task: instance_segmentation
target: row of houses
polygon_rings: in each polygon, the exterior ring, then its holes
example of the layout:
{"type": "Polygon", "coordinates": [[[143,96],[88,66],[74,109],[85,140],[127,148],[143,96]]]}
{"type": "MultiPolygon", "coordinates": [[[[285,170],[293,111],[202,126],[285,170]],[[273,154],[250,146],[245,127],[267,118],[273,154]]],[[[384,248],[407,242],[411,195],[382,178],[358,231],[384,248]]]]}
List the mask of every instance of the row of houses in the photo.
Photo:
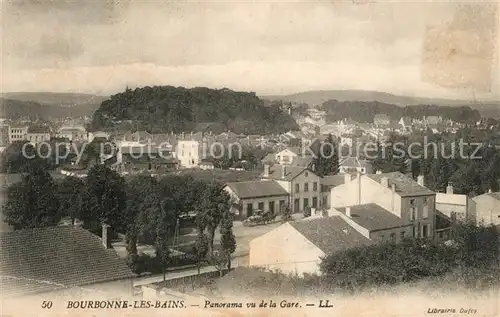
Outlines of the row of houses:
{"type": "Polygon", "coordinates": [[[388,241],[398,242],[406,238],[423,238],[438,242],[445,242],[451,238],[451,224],[460,219],[496,225],[500,225],[500,193],[489,193],[473,198],[455,194],[450,183],[445,193],[437,193],[425,187],[423,175],[416,180],[401,173],[349,174],[319,177],[311,169],[282,165],[276,165],[263,172],[262,180],[251,182],[227,183],[226,190],[233,198],[233,211],[237,217],[244,218],[250,216],[257,211],[276,211],[280,205],[289,204],[294,212],[302,212],[306,206],[312,207],[312,216],[304,219],[284,224],[273,230],[251,241],[249,265],[281,270],[288,273],[318,273],[320,258],[331,253],[357,246],[388,241]]]}

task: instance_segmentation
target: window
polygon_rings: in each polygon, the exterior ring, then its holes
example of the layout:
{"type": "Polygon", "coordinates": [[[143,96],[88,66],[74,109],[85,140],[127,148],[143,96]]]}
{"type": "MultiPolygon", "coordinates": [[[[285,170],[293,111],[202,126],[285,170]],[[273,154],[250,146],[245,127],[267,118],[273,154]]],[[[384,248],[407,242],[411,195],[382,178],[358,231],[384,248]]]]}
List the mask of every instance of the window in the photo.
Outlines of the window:
{"type": "Polygon", "coordinates": [[[318,191],[318,187],[317,184],[318,186],[317,182],[314,182],[313,185],[313,191],[316,191],[314,192],[318,191]]]}
{"type": "Polygon", "coordinates": [[[396,241],[396,234],[395,233],[391,233],[390,235],[390,239],[392,243],[395,243],[396,241]]]}
{"type": "Polygon", "coordinates": [[[322,206],[325,207],[327,207],[328,203],[328,199],[327,196],[323,196],[322,206]]]}
{"type": "Polygon", "coordinates": [[[304,192],[308,192],[309,186],[308,188],[308,183],[305,183],[304,186],[304,192]]]}
{"type": "Polygon", "coordinates": [[[429,215],[429,209],[428,198],[424,198],[423,201],[423,219],[427,219],[429,215]]]}
{"type": "Polygon", "coordinates": [[[250,203],[248,204],[247,205],[247,217],[249,217],[253,215],[253,205],[254,204],[250,203]]]}
{"type": "Polygon", "coordinates": [[[425,224],[427,225],[423,225],[422,230],[422,237],[427,238],[429,235],[429,224],[425,224]]]}
{"type": "Polygon", "coordinates": [[[400,239],[401,241],[404,240],[405,236],[405,231],[401,231],[400,234],[400,239]]]}
{"type": "Polygon", "coordinates": [[[384,241],[384,237],[385,238],[383,234],[380,235],[380,240],[383,241],[384,241]]]}
{"type": "Polygon", "coordinates": [[[312,206],[313,208],[317,208],[317,204],[318,202],[317,197],[313,197],[312,202],[312,206]]]}
{"type": "Polygon", "coordinates": [[[285,204],[285,200],[280,200],[279,203],[279,205],[280,211],[281,209],[285,204]]]}
{"type": "Polygon", "coordinates": [[[305,172],[305,177],[308,177],[308,172],[305,172]]]}
{"type": "Polygon", "coordinates": [[[275,203],[274,201],[270,201],[269,204],[269,210],[272,214],[273,213],[275,212],[275,208],[273,207],[275,207],[275,203]]]}
{"type": "Polygon", "coordinates": [[[285,162],[289,162],[290,158],[290,157],[285,155],[283,156],[282,157],[282,161],[285,162]]]}
{"type": "Polygon", "coordinates": [[[258,209],[261,211],[265,210],[264,209],[264,202],[259,202],[258,205],[258,209]]]}
{"type": "Polygon", "coordinates": [[[410,206],[410,220],[412,221],[416,219],[416,204],[415,199],[411,199],[409,200],[410,206]]]}
{"type": "Polygon", "coordinates": [[[299,184],[295,184],[295,191],[297,194],[300,190],[299,184]]]}
{"type": "Polygon", "coordinates": [[[418,237],[418,231],[416,226],[414,226],[413,229],[413,237],[416,238],[418,237]]]}
{"type": "Polygon", "coordinates": [[[303,201],[303,205],[304,209],[308,207],[309,205],[309,203],[308,198],[304,198],[303,201]]]}

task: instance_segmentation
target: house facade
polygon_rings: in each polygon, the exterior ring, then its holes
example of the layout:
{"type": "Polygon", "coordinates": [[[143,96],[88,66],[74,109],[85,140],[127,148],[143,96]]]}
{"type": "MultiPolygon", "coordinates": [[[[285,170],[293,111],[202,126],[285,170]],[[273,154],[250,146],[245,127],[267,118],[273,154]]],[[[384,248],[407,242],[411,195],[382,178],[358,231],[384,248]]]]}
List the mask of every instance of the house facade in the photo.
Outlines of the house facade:
{"type": "Polygon", "coordinates": [[[310,169],[306,167],[283,165],[265,166],[264,172],[261,176],[262,180],[275,180],[290,196],[290,205],[292,212],[297,213],[303,212],[307,207],[316,208],[320,208],[321,198],[321,178],[310,169]]]}
{"type": "Polygon", "coordinates": [[[275,161],[279,164],[291,164],[294,158],[300,156],[301,152],[299,147],[290,147],[282,150],[274,154],[275,161]]]}
{"type": "Polygon", "coordinates": [[[26,135],[28,132],[28,126],[23,126],[16,125],[12,126],[9,126],[9,143],[13,143],[11,142],[26,140],[26,135]]]}
{"type": "Polygon", "coordinates": [[[412,226],[412,236],[433,239],[435,228],[435,193],[424,186],[423,181],[423,176],[419,176],[419,183],[402,173],[396,172],[397,173],[373,174],[369,174],[365,175],[359,174],[346,181],[343,185],[332,188],[331,193],[331,204],[333,208],[344,207],[349,207],[372,203],[376,204],[401,219],[404,223],[412,226]]]}
{"type": "Polygon", "coordinates": [[[180,167],[185,168],[193,168],[198,166],[202,159],[202,143],[198,141],[192,140],[179,140],[177,144],[176,151],[176,158],[178,159],[180,167]]]}
{"type": "Polygon", "coordinates": [[[353,247],[373,243],[344,221],[341,217],[335,216],[322,217],[312,217],[293,222],[288,222],[261,236],[254,239],[250,242],[249,259],[249,266],[260,267],[271,270],[279,270],[285,273],[302,275],[306,273],[311,274],[321,274],[319,266],[322,257],[353,247]]]}
{"type": "Polygon", "coordinates": [[[236,219],[245,219],[260,212],[267,212],[269,211],[278,213],[284,204],[289,204],[289,195],[287,191],[275,181],[271,180],[266,181],[259,181],[237,182],[227,183],[224,189],[228,192],[232,199],[232,210],[236,219]]]}
{"type": "Polygon", "coordinates": [[[477,217],[476,212],[476,202],[470,198],[466,195],[454,194],[454,190],[452,184],[449,184],[446,189],[446,193],[436,193],[436,209],[445,215],[450,219],[454,221],[471,221],[475,222],[477,217]]]}
{"type": "Polygon", "coordinates": [[[476,204],[477,221],[486,225],[493,225],[497,226],[500,225],[500,192],[491,192],[490,192],[474,197],[473,200],[476,204]]]}

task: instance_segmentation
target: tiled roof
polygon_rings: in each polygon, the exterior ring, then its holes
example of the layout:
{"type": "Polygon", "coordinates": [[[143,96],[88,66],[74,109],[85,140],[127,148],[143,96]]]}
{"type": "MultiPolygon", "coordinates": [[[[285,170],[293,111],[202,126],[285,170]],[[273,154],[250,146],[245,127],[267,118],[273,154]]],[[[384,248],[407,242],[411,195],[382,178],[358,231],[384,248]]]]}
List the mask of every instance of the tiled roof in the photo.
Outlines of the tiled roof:
{"type": "Polygon", "coordinates": [[[321,184],[325,186],[333,187],[341,185],[345,183],[345,176],[343,175],[331,175],[327,176],[324,176],[321,181],[321,184]]]}
{"type": "MultiPolygon", "coordinates": [[[[378,205],[373,203],[369,203],[371,204],[367,204],[352,206],[350,206],[351,218],[353,221],[370,231],[374,231],[392,228],[402,227],[408,225],[403,220],[389,211],[378,205]]],[[[345,214],[347,208],[335,208],[339,211],[345,214]]]]}
{"type": "Polygon", "coordinates": [[[312,156],[300,157],[302,156],[295,156],[297,157],[293,157],[291,164],[291,165],[296,166],[303,167],[307,167],[311,164],[313,160],[312,156]]]}
{"type": "Polygon", "coordinates": [[[450,217],[449,217],[440,211],[436,209],[436,230],[448,228],[452,225],[452,221],[451,221],[450,217]]]}
{"type": "Polygon", "coordinates": [[[52,227],[21,230],[7,233],[0,233],[0,266],[2,274],[2,294],[7,295],[33,293],[56,290],[62,288],[88,285],[116,280],[133,278],[134,275],[127,266],[124,260],[120,259],[115,251],[104,247],[99,237],[84,229],[67,226],[52,227]],[[4,280],[9,282],[3,285],[4,280]]]}
{"type": "Polygon", "coordinates": [[[277,164],[274,165],[270,167],[269,175],[268,177],[264,177],[262,173],[261,177],[266,178],[272,179],[287,180],[289,181],[293,179],[301,173],[308,168],[304,167],[295,166],[289,165],[284,165],[285,167],[285,173],[284,177],[282,177],[283,169],[283,165],[277,164]]]}
{"type": "Polygon", "coordinates": [[[391,172],[393,173],[371,174],[367,174],[366,176],[379,183],[384,176],[388,178],[389,188],[394,184],[396,185],[396,193],[401,196],[408,196],[429,195],[436,194],[433,191],[423,186],[421,186],[414,180],[410,177],[403,174],[399,172],[391,172]]]}
{"type": "Polygon", "coordinates": [[[266,155],[262,160],[264,162],[274,162],[276,161],[275,156],[275,154],[274,153],[270,153],[266,155]]]}
{"type": "Polygon", "coordinates": [[[371,244],[373,242],[362,235],[348,224],[339,216],[335,216],[331,217],[324,217],[309,219],[293,222],[289,222],[296,230],[326,254],[329,254],[347,249],[357,247],[363,245],[371,244]]]}
{"type": "Polygon", "coordinates": [[[255,181],[235,182],[227,183],[226,185],[231,188],[234,192],[240,199],[251,198],[288,195],[287,191],[277,183],[271,180],[264,180],[262,181],[255,181]]]}

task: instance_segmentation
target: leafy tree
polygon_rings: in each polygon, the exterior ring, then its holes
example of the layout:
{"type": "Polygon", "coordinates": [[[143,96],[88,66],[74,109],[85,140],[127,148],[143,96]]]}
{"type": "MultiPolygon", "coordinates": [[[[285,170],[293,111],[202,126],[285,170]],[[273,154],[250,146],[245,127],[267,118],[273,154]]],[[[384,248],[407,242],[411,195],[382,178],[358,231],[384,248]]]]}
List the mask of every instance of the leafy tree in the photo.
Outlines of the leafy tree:
{"type": "Polygon", "coordinates": [[[280,109],[279,103],[273,102],[267,105],[252,92],[237,92],[226,89],[215,90],[201,87],[187,89],[182,87],[162,86],[156,86],[129,90],[113,95],[102,103],[99,109],[95,111],[90,128],[96,130],[118,128],[128,120],[132,120],[137,124],[137,128],[154,133],[193,131],[202,123],[207,123],[212,132],[219,133],[229,130],[239,133],[257,134],[277,133],[300,129],[292,117],[280,109]]]}
{"type": "Polygon", "coordinates": [[[208,184],[201,196],[198,203],[197,210],[197,225],[206,229],[208,234],[208,251],[209,255],[213,254],[213,244],[216,229],[225,215],[230,213],[231,203],[230,196],[224,190],[222,185],[214,182],[208,184]]]}
{"type": "Polygon", "coordinates": [[[157,180],[147,175],[139,175],[132,178],[126,183],[126,195],[127,199],[126,203],[125,218],[126,225],[125,232],[127,244],[127,250],[129,254],[137,254],[137,243],[138,237],[146,231],[151,230],[153,224],[151,219],[155,220],[161,209],[157,180]]]}
{"type": "Polygon", "coordinates": [[[75,220],[81,216],[83,207],[82,194],[85,188],[84,182],[80,179],[76,177],[72,176],[68,176],[61,181],[57,183],[57,196],[60,203],[60,209],[59,214],[70,217],[72,226],[75,224],[75,220]]]}
{"type": "Polygon", "coordinates": [[[56,186],[52,178],[48,172],[39,167],[30,167],[27,175],[23,176],[22,181],[11,186],[7,189],[6,201],[3,210],[7,223],[12,226],[15,230],[52,226],[57,225],[61,218],[59,210],[59,201],[56,195],[56,186]]]}
{"type": "Polygon", "coordinates": [[[292,213],[292,211],[289,205],[290,204],[283,204],[280,211],[281,215],[281,218],[282,222],[287,222],[293,220],[292,213]]]}
{"type": "Polygon", "coordinates": [[[231,268],[231,254],[235,253],[236,247],[236,240],[232,229],[233,227],[233,221],[231,213],[225,213],[223,216],[220,227],[221,238],[220,242],[223,253],[228,257],[227,261],[229,271],[231,268]]]}
{"type": "MultiPolygon", "coordinates": [[[[27,172],[29,169],[38,167],[47,170],[52,168],[51,162],[47,159],[42,159],[36,149],[27,141],[13,141],[0,155],[0,169],[2,173],[20,173],[27,172]]],[[[47,153],[47,148],[43,148],[38,151],[45,156],[47,153]]]]}
{"type": "Polygon", "coordinates": [[[96,232],[103,222],[110,226],[108,231],[111,237],[116,230],[121,230],[125,229],[124,212],[126,209],[126,196],[124,179],[116,172],[103,165],[95,165],[89,171],[86,180],[86,185],[83,194],[83,208],[82,219],[84,223],[84,227],[96,232]]]}
{"type": "Polygon", "coordinates": [[[333,140],[333,136],[330,134],[327,138],[321,145],[320,150],[315,152],[313,156],[312,165],[316,174],[320,176],[330,175],[334,175],[338,173],[339,169],[339,155],[337,147],[337,143],[333,140]]]}
{"type": "Polygon", "coordinates": [[[208,250],[208,240],[204,232],[203,228],[198,228],[198,232],[194,247],[193,248],[193,252],[195,255],[197,269],[198,271],[198,275],[200,275],[200,270],[202,261],[204,260],[207,254],[208,250]]]}
{"type": "Polygon", "coordinates": [[[176,215],[177,213],[175,203],[170,199],[165,199],[162,204],[161,210],[156,221],[156,240],[155,244],[156,252],[156,257],[160,264],[162,268],[164,281],[166,280],[166,271],[167,267],[170,263],[171,259],[171,253],[169,243],[170,240],[173,235],[174,227],[176,223],[176,215]]]}

